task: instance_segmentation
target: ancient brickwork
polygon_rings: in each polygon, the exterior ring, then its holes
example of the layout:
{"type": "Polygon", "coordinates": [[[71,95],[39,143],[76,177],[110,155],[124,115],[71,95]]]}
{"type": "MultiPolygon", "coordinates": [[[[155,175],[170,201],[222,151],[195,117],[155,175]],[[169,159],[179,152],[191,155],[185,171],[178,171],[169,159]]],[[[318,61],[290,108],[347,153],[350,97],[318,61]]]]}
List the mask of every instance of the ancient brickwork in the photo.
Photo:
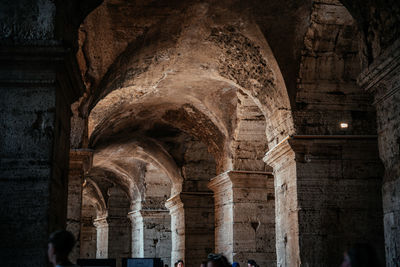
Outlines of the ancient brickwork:
{"type": "Polygon", "coordinates": [[[171,265],[175,263],[178,259],[186,260],[185,255],[186,246],[185,245],[185,213],[183,208],[183,204],[181,200],[179,193],[178,195],[173,196],[166,202],[166,206],[170,212],[171,220],[171,239],[173,240],[172,244],[171,255],[171,265]]]}
{"type": "Polygon", "coordinates": [[[304,39],[305,48],[302,54],[296,100],[296,109],[294,117],[298,134],[375,134],[375,112],[370,104],[372,99],[370,95],[360,89],[356,83],[356,79],[363,65],[364,56],[360,50],[361,37],[358,31],[356,23],[344,7],[338,1],[314,1],[309,28],[304,39]],[[347,122],[349,126],[345,131],[340,127],[340,122],[347,122]]]}
{"type": "Polygon", "coordinates": [[[200,265],[201,262],[205,260],[208,254],[214,251],[214,213],[213,206],[214,202],[211,192],[184,192],[180,195],[183,205],[184,212],[185,242],[185,257],[186,261],[189,266],[195,266],[200,265]]]}
{"type": "Polygon", "coordinates": [[[96,258],[96,240],[97,242],[96,228],[93,223],[96,217],[96,207],[84,202],[81,210],[82,214],[81,221],[80,248],[80,258],[96,258]]]}
{"type": "Polygon", "coordinates": [[[196,140],[192,140],[185,143],[187,147],[184,156],[184,160],[182,168],[182,175],[184,179],[182,192],[209,192],[207,185],[210,178],[215,176],[216,172],[216,165],[214,159],[207,150],[207,146],[201,142],[196,140]]]}
{"type": "Polygon", "coordinates": [[[69,156],[68,190],[68,196],[67,203],[68,201],[67,214],[67,224],[66,229],[72,233],[76,239],[76,243],[73,250],[70,254],[70,258],[75,262],[80,256],[80,252],[81,224],[81,208],[83,204],[82,201],[82,195],[83,183],[85,182],[84,177],[89,170],[91,166],[92,158],[92,152],[87,150],[71,150],[69,156]]]}
{"type": "Polygon", "coordinates": [[[372,137],[329,137],[313,138],[294,136],[267,153],[266,160],[273,166],[276,180],[275,189],[275,194],[277,201],[277,246],[278,266],[292,266],[300,263],[311,266],[338,266],[341,261],[341,255],[346,248],[357,242],[367,242],[374,246],[381,260],[383,260],[383,234],[381,199],[381,184],[382,168],[377,153],[377,140],[372,137]],[[287,161],[288,154],[292,160],[287,161]]]}
{"type": "Polygon", "coordinates": [[[124,191],[120,188],[116,187],[111,187],[108,191],[109,198],[107,208],[108,206],[108,215],[107,219],[108,225],[108,258],[117,258],[117,266],[120,266],[122,258],[131,256],[131,224],[127,216],[129,211],[130,205],[129,199],[124,191]]]}
{"type": "Polygon", "coordinates": [[[46,0],[13,0],[0,3],[0,206],[0,253],[2,266],[49,266],[46,256],[48,235],[61,227],[72,231],[79,241],[69,258],[116,258],[119,266],[122,257],[161,257],[168,266],[183,258],[187,267],[199,266],[209,252],[222,252],[232,261],[238,261],[243,266],[250,257],[261,266],[339,266],[344,251],[356,242],[372,243],[380,260],[391,267],[400,263],[400,112],[400,26],[400,5],[398,0],[328,0],[284,1],[280,0],[194,1],[46,0]],[[339,127],[342,122],[349,123],[347,128],[339,127]],[[93,151],[93,167],[88,159],[93,151]]]}
{"type": "Polygon", "coordinates": [[[109,231],[107,217],[103,217],[99,218],[94,219],[94,225],[96,228],[96,234],[97,238],[96,239],[96,258],[100,258],[100,259],[104,258],[108,258],[108,247],[109,231]]]}
{"type": "Polygon", "coordinates": [[[394,0],[376,0],[362,1],[358,0],[354,1],[344,0],[340,0],[348,9],[361,26],[367,47],[368,55],[370,62],[377,58],[389,47],[396,41],[400,34],[399,23],[400,25],[400,6],[398,1],[394,0]]]}
{"type": "Polygon", "coordinates": [[[146,164],[146,172],[144,178],[144,195],[141,202],[140,209],[131,211],[128,215],[132,224],[132,239],[131,243],[132,248],[131,257],[159,257],[167,264],[171,264],[171,253],[172,247],[171,240],[171,218],[165,204],[171,193],[171,181],[167,175],[151,164],[146,164]]]}
{"type": "Polygon", "coordinates": [[[273,178],[270,173],[251,171],[231,171],[219,175],[212,179],[209,186],[214,192],[215,210],[215,249],[217,253],[222,253],[227,256],[230,261],[236,261],[245,266],[247,259],[254,259],[261,266],[271,266],[276,264],[275,241],[275,203],[273,183],[273,178]]]}
{"type": "Polygon", "coordinates": [[[237,124],[236,129],[233,135],[233,139],[231,144],[231,148],[233,156],[232,163],[234,170],[253,170],[264,171],[268,168],[262,160],[263,156],[268,149],[267,139],[265,134],[266,126],[265,118],[258,107],[257,107],[252,99],[248,96],[239,92],[238,93],[237,116],[237,124]]]}
{"type": "Polygon", "coordinates": [[[2,238],[2,249],[4,257],[3,264],[12,265],[24,264],[22,259],[38,266],[44,266],[47,262],[43,256],[47,249],[47,238],[49,233],[57,229],[65,227],[69,140],[69,105],[71,95],[63,94],[63,90],[68,87],[66,83],[62,89],[57,83],[57,73],[62,61],[62,49],[57,47],[36,49],[21,47],[12,51],[1,49],[0,54],[1,62],[0,77],[2,90],[0,127],[3,134],[0,136],[1,156],[0,172],[2,186],[1,197],[4,201],[1,210],[1,219],[0,228],[2,233],[16,233],[2,238]],[[33,216],[25,216],[31,212],[33,216]],[[25,66],[22,71],[21,66],[25,66]]]}
{"type": "Polygon", "coordinates": [[[400,200],[400,106],[400,66],[399,68],[400,57],[399,48],[400,43],[398,39],[394,44],[383,53],[382,57],[378,58],[373,64],[360,75],[359,80],[360,85],[370,92],[374,94],[375,98],[374,104],[377,110],[377,122],[379,138],[379,154],[385,168],[382,192],[383,196],[384,226],[385,228],[385,245],[387,266],[396,266],[400,258],[400,228],[398,227],[400,219],[400,208],[398,204],[400,200]]]}

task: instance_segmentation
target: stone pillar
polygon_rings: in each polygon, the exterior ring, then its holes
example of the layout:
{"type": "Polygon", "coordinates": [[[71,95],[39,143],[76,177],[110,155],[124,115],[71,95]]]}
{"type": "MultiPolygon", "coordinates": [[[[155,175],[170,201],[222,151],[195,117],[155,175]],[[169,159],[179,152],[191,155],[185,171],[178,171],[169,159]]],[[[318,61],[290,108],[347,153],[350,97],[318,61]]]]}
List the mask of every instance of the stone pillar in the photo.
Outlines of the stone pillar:
{"type": "Polygon", "coordinates": [[[171,239],[172,243],[171,258],[171,266],[173,266],[176,261],[180,259],[185,260],[185,213],[183,208],[183,204],[179,194],[177,194],[166,201],[166,207],[169,211],[171,218],[171,239]]]}
{"type": "Polygon", "coordinates": [[[172,246],[171,239],[171,220],[167,210],[143,210],[139,211],[134,211],[129,213],[128,216],[132,222],[132,257],[142,257],[149,258],[158,257],[162,259],[165,263],[169,265],[171,261],[171,250],[172,246]]]}
{"type": "MultiPolygon", "coordinates": [[[[79,93],[83,93],[83,88],[74,84],[71,77],[65,77],[72,72],[64,68],[65,58],[65,50],[57,46],[55,41],[42,40],[41,44],[21,46],[0,46],[0,148],[0,197],[2,201],[0,208],[0,253],[3,266],[47,266],[47,242],[50,232],[66,228],[69,138],[70,130],[70,106],[79,93]]],[[[55,3],[50,1],[31,1],[33,5],[49,5],[49,8],[35,7],[22,20],[26,22],[27,30],[33,30],[27,34],[21,30],[20,34],[34,38],[34,26],[26,18],[38,18],[37,10],[44,10],[41,18],[47,18],[46,11],[51,11],[47,19],[40,19],[42,24],[55,22],[51,14],[55,14],[55,3]]],[[[9,22],[16,18],[3,13],[0,20],[9,22]]],[[[2,3],[0,6],[7,5],[11,10],[20,3],[2,3]]],[[[6,12],[10,9],[1,7],[0,13],[6,12]]],[[[19,15],[23,12],[14,12],[19,15]]],[[[3,24],[3,29],[8,28],[3,24]]]]}
{"type": "Polygon", "coordinates": [[[180,195],[183,205],[184,210],[185,244],[185,265],[192,267],[200,266],[201,262],[206,258],[208,254],[214,251],[214,201],[212,192],[182,192],[180,195]]]}
{"type": "Polygon", "coordinates": [[[81,219],[82,199],[82,184],[84,181],[84,176],[86,172],[90,169],[92,162],[92,151],[86,150],[82,150],[75,149],[70,151],[69,167],[68,186],[68,191],[67,224],[66,229],[72,232],[76,239],[76,244],[71,253],[70,254],[70,258],[74,263],[80,256],[81,219]]]}
{"type": "Polygon", "coordinates": [[[169,210],[171,215],[171,232],[172,242],[171,265],[180,259],[184,260],[186,266],[196,266],[200,265],[201,261],[205,259],[208,253],[211,253],[214,249],[214,226],[213,203],[212,192],[183,192],[173,197],[166,201],[166,206],[169,210]]]}
{"type": "Polygon", "coordinates": [[[109,195],[107,208],[108,236],[108,258],[117,258],[117,267],[121,265],[121,259],[125,257],[129,257],[131,254],[131,223],[127,217],[129,209],[130,201],[126,194],[121,188],[115,186],[108,189],[108,195],[109,195]]]}
{"type": "Polygon", "coordinates": [[[374,104],[377,111],[377,121],[379,149],[380,157],[385,167],[385,171],[382,191],[383,197],[384,227],[385,242],[386,260],[387,266],[396,266],[400,261],[400,161],[400,63],[400,38],[378,58],[359,76],[358,81],[363,88],[373,94],[375,99],[374,104]]]}
{"type": "Polygon", "coordinates": [[[376,136],[348,136],[294,136],[286,139],[268,152],[264,159],[274,169],[275,185],[275,197],[277,266],[339,266],[344,250],[356,242],[367,242],[374,246],[379,255],[383,255],[383,235],[381,199],[380,189],[381,185],[381,164],[378,157],[376,136]]]}
{"type": "Polygon", "coordinates": [[[96,228],[97,238],[96,245],[97,243],[96,252],[96,258],[100,258],[100,259],[104,258],[108,258],[108,250],[109,244],[108,246],[109,234],[109,225],[107,219],[107,217],[102,217],[94,220],[94,223],[93,223],[96,228]]]}
{"type": "Polygon", "coordinates": [[[87,259],[93,258],[91,259],[96,258],[97,242],[97,237],[96,228],[93,223],[93,218],[91,217],[82,217],[81,220],[81,235],[80,254],[80,258],[89,258],[87,259]]]}
{"type": "Polygon", "coordinates": [[[231,261],[238,261],[242,266],[247,264],[247,259],[253,259],[261,266],[273,266],[276,264],[275,245],[275,223],[273,177],[271,173],[263,172],[241,171],[228,171],[217,176],[210,181],[209,188],[213,190],[215,202],[215,252],[222,253],[231,261]]]}
{"type": "Polygon", "coordinates": [[[117,266],[121,266],[121,259],[125,257],[130,257],[131,247],[131,229],[129,220],[126,215],[124,216],[116,216],[110,217],[110,213],[107,219],[108,223],[108,258],[113,258],[117,259],[117,266]]]}
{"type": "Polygon", "coordinates": [[[132,211],[128,213],[128,217],[131,221],[132,226],[131,227],[131,257],[137,258],[141,258],[144,257],[144,234],[143,219],[141,215],[140,211],[132,211]]]}

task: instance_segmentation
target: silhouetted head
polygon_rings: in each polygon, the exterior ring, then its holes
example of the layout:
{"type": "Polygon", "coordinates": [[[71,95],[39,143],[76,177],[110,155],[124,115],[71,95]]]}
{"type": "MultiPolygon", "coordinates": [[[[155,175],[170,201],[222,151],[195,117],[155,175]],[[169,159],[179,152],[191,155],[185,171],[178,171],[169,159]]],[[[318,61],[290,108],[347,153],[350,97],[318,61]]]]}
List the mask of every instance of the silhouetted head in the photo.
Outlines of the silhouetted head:
{"type": "Polygon", "coordinates": [[[209,254],[207,260],[207,267],[231,267],[230,263],[229,262],[225,256],[221,254],[209,254]]]}
{"type": "Polygon", "coordinates": [[[179,260],[176,262],[176,266],[179,267],[184,267],[184,263],[183,260],[179,260]]]}
{"type": "Polygon", "coordinates": [[[248,267],[257,267],[258,266],[256,262],[254,260],[250,259],[248,261],[248,267]]]}
{"type": "Polygon", "coordinates": [[[69,263],[68,259],[68,255],[71,251],[73,248],[75,243],[75,239],[72,233],[68,231],[64,230],[60,230],[52,233],[49,238],[48,245],[48,253],[49,261],[55,265],[61,263],[69,263]]]}
{"type": "Polygon", "coordinates": [[[344,254],[344,258],[343,262],[341,266],[346,267],[377,267],[381,266],[378,260],[374,249],[371,245],[367,244],[359,243],[361,244],[356,244],[352,247],[344,254]]]}

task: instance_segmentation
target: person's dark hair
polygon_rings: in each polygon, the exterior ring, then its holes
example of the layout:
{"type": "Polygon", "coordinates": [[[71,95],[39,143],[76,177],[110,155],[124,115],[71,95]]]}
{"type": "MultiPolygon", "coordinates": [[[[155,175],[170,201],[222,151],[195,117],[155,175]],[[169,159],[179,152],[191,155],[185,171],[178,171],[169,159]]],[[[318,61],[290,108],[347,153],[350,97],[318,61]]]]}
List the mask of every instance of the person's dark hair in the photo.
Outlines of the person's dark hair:
{"type": "Polygon", "coordinates": [[[212,262],[214,263],[219,267],[231,267],[231,265],[225,256],[221,254],[214,254],[210,253],[207,258],[207,264],[208,262],[212,262]]]}
{"type": "Polygon", "coordinates": [[[354,267],[377,267],[381,266],[378,260],[374,249],[371,245],[364,243],[359,243],[350,248],[347,253],[350,259],[351,266],[354,267]]]}
{"type": "Polygon", "coordinates": [[[182,263],[184,264],[183,260],[181,259],[176,262],[177,264],[181,262],[182,263]]]}
{"type": "Polygon", "coordinates": [[[54,249],[57,253],[62,253],[68,255],[71,251],[75,244],[75,239],[72,233],[68,231],[64,230],[61,230],[54,232],[50,235],[48,243],[50,243],[53,245],[54,249]]]}
{"type": "Polygon", "coordinates": [[[250,259],[248,260],[248,264],[252,265],[256,267],[258,266],[256,262],[254,260],[250,259]]]}

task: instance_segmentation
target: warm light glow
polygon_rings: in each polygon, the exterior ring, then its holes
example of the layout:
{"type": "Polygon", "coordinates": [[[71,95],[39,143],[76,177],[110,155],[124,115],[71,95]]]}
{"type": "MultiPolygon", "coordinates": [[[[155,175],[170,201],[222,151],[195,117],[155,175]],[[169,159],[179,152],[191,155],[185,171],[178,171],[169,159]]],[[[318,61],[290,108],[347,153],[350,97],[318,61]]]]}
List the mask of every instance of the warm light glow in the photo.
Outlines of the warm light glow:
{"type": "Polygon", "coordinates": [[[345,122],[341,122],[340,125],[341,128],[343,129],[348,128],[348,123],[345,122]]]}
{"type": "Polygon", "coordinates": [[[87,180],[85,178],[83,182],[83,187],[85,187],[87,183],[87,180]]]}

